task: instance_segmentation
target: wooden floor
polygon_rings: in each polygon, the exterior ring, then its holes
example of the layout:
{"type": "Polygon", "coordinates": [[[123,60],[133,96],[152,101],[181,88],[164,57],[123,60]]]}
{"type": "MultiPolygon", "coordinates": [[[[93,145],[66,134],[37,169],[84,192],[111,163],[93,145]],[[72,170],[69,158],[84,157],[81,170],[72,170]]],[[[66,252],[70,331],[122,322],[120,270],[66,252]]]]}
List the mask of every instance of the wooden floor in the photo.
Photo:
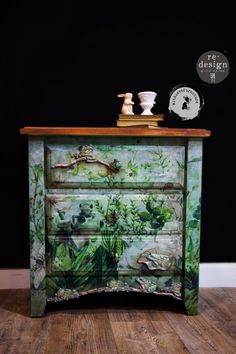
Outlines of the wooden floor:
{"type": "Polygon", "coordinates": [[[196,316],[184,316],[180,303],[170,299],[140,294],[106,294],[88,295],[76,301],[54,305],[47,308],[46,316],[42,318],[30,318],[29,313],[30,298],[28,289],[18,290],[0,290],[0,354],[38,354],[51,353],[55,354],[80,353],[122,354],[183,353],[216,353],[225,354],[236,353],[236,288],[200,289],[200,301],[199,306],[200,314],[196,316]]]}

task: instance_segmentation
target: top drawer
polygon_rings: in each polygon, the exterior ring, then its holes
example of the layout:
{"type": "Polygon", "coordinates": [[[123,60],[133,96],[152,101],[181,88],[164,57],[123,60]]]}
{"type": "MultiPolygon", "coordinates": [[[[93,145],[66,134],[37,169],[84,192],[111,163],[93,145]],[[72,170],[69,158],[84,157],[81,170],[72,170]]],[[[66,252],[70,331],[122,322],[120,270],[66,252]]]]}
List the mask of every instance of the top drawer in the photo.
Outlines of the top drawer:
{"type": "Polygon", "coordinates": [[[160,138],[152,137],[148,138],[110,137],[51,137],[46,140],[46,155],[47,187],[52,188],[68,187],[69,188],[151,188],[156,187],[163,188],[167,187],[172,188],[180,188],[184,186],[185,145],[185,140],[177,138],[160,138]]]}

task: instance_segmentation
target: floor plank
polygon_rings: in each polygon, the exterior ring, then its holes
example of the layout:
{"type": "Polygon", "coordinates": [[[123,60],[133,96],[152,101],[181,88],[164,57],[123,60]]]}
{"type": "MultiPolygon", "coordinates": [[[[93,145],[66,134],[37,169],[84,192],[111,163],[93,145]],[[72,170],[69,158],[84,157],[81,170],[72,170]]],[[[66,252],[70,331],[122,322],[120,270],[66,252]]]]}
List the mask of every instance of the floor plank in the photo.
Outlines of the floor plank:
{"type": "Polygon", "coordinates": [[[167,313],[166,316],[170,324],[175,330],[178,335],[185,344],[190,353],[223,353],[232,354],[236,352],[236,338],[232,338],[227,332],[218,326],[218,324],[209,319],[203,311],[200,315],[194,316],[188,316],[179,314],[167,313]]]}
{"type": "MultiPolygon", "coordinates": [[[[214,289],[212,292],[212,289],[203,289],[201,292],[201,302],[200,306],[203,307],[204,305],[204,310],[201,311],[203,317],[207,320],[222,332],[227,334],[228,340],[232,346],[235,345],[236,333],[236,328],[235,324],[236,320],[236,302],[232,304],[232,300],[223,289],[214,289]]],[[[228,291],[229,294],[234,293],[236,297],[236,291],[228,291]]],[[[236,353],[236,347],[235,350],[236,353]]]]}
{"type": "Polygon", "coordinates": [[[184,353],[188,353],[188,351],[183,343],[173,329],[169,325],[163,314],[162,318],[159,317],[159,321],[151,321],[147,318],[146,320],[142,319],[135,321],[116,321],[112,317],[111,324],[115,339],[116,344],[119,349],[119,353],[135,354],[140,353],[184,353]]]}
{"type": "Polygon", "coordinates": [[[29,291],[21,290],[11,290],[5,291],[5,300],[1,295],[0,310],[0,353],[3,354],[40,354],[45,352],[45,344],[47,336],[47,332],[48,322],[46,318],[41,318],[33,320],[30,316],[29,299],[30,301],[29,291]]]}
{"type": "Polygon", "coordinates": [[[199,316],[186,316],[181,308],[175,307],[175,304],[162,301],[158,298],[129,296],[117,294],[107,296],[90,297],[66,304],[56,304],[48,307],[45,318],[30,318],[30,294],[29,289],[6,290],[0,290],[0,354],[9,354],[101,354],[184,353],[215,353],[230,354],[236,353],[236,288],[214,288],[212,289],[200,289],[199,316]]]}

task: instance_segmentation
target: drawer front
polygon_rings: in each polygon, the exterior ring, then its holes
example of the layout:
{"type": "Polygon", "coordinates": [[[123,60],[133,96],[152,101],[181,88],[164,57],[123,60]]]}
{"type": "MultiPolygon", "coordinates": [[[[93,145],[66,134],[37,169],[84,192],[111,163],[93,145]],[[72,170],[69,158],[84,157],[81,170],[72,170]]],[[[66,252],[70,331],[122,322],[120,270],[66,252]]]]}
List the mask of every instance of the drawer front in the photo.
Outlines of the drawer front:
{"type": "Polygon", "coordinates": [[[46,141],[47,187],[92,188],[98,187],[103,188],[126,188],[139,187],[143,188],[164,187],[183,187],[184,183],[185,147],[183,140],[162,138],[118,138],[86,137],[66,138],[60,137],[60,140],[51,138],[46,141]]]}
{"type": "Polygon", "coordinates": [[[85,190],[74,194],[64,195],[48,194],[46,197],[46,211],[47,233],[50,235],[63,235],[67,236],[74,235],[114,235],[118,234],[129,235],[141,235],[143,234],[152,235],[164,233],[182,233],[182,213],[183,195],[181,191],[150,191],[144,194],[133,190],[123,192],[119,191],[115,193],[111,191],[102,192],[85,190]]]}
{"type": "Polygon", "coordinates": [[[90,277],[99,276],[108,278],[112,275],[155,275],[180,274],[182,266],[182,238],[180,234],[171,235],[166,235],[154,236],[136,235],[131,238],[127,236],[120,235],[108,236],[89,236],[64,238],[56,236],[49,236],[48,239],[49,248],[48,267],[49,274],[54,275],[61,272],[76,273],[81,276],[90,277]]]}

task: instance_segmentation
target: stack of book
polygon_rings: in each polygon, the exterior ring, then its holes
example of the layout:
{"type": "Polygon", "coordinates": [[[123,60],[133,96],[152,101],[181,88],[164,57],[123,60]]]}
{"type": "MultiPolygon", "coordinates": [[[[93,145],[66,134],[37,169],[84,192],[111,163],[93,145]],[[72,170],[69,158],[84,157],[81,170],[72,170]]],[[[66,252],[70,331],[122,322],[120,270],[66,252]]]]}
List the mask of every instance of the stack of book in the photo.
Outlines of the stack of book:
{"type": "Polygon", "coordinates": [[[136,114],[132,115],[128,115],[120,114],[119,117],[116,122],[118,127],[140,126],[138,127],[142,126],[147,127],[154,128],[158,127],[158,122],[164,120],[164,115],[160,114],[154,115],[140,115],[136,114]]]}

